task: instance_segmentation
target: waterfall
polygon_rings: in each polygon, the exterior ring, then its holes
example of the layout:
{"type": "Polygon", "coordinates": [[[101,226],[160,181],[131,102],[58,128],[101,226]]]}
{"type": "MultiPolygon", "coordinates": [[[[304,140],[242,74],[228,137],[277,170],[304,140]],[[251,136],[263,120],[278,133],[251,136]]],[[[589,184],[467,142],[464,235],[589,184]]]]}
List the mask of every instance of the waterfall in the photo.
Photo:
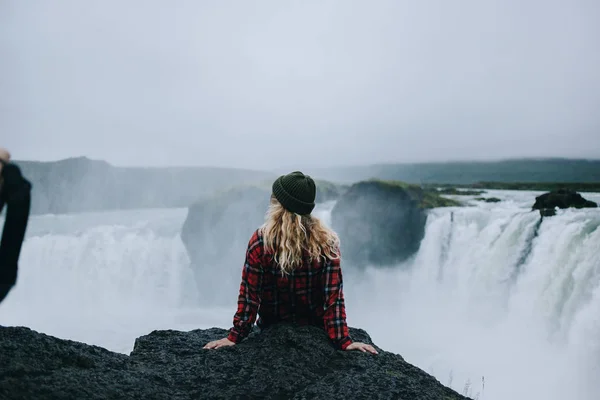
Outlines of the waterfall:
{"type": "Polygon", "coordinates": [[[599,398],[600,388],[596,380],[600,359],[600,210],[562,210],[554,217],[541,220],[539,214],[520,207],[472,207],[432,210],[428,218],[426,234],[414,259],[390,272],[372,269],[348,289],[349,320],[373,333],[373,338],[385,348],[399,353],[459,392],[466,390],[474,397],[478,393],[486,399],[556,399],[569,398],[586,399],[599,398]]]}
{"type": "MultiPolygon", "coordinates": [[[[531,399],[597,399],[600,395],[598,380],[600,361],[600,209],[560,210],[557,215],[540,221],[539,213],[530,211],[531,193],[493,192],[504,201],[494,204],[471,202],[472,206],[430,210],[425,236],[415,257],[396,268],[379,269],[367,266],[362,272],[344,271],[348,324],[367,330],[380,347],[403,355],[405,359],[432,374],[443,383],[480,400],[531,399]]],[[[180,234],[186,214],[186,209],[159,209],[32,217],[21,257],[18,284],[0,308],[0,325],[24,325],[55,336],[91,343],[125,353],[130,352],[135,338],[158,328],[187,330],[217,326],[228,329],[235,309],[238,281],[215,269],[213,279],[216,288],[231,294],[220,307],[203,305],[180,234]]],[[[329,225],[333,203],[320,205],[314,212],[329,225]]]]}

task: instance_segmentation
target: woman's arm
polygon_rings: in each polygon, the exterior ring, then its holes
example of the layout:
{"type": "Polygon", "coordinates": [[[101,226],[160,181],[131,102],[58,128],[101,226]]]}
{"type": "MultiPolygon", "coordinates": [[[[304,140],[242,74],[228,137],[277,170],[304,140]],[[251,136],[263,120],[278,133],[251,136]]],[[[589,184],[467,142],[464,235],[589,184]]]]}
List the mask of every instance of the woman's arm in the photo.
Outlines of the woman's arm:
{"type": "MultiPolygon", "coordinates": [[[[346,319],[345,305],[343,293],[343,282],[340,264],[340,258],[329,261],[325,271],[324,291],[325,291],[325,307],[324,321],[325,329],[334,345],[339,349],[349,351],[358,351],[367,352],[373,354],[378,354],[377,350],[371,345],[360,342],[353,342],[349,335],[349,330],[347,326],[346,319]]],[[[338,255],[340,253],[338,248],[338,255]]]]}
{"type": "Polygon", "coordinates": [[[233,325],[228,336],[229,340],[235,343],[239,343],[249,334],[256,319],[261,300],[260,293],[262,288],[263,270],[261,262],[263,248],[262,243],[256,231],[249,242],[242,274],[242,279],[238,299],[238,308],[233,320],[233,325]]]}
{"type": "Polygon", "coordinates": [[[230,330],[228,337],[223,339],[211,342],[204,346],[205,349],[214,349],[239,343],[249,334],[256,319],[261,300],[260,293],[262,288],[263,270],[261,262],[263,249],[262,241],[256,231],[253,235],[249,242],[243,269],[238,299],[238,307],[233,320],[233,326],[230,330]]]}
{"type": "Polygon", "coordinates": [[[340,258],[336,259],[328,260],[325,267],[324,276],[324,308],[325,312],[323,317],[325,330],[333,343],[339,349],[344,350],[352,343],[346,321],[345,305],[343,291],[343,282],[340,262],[340,258]]]}

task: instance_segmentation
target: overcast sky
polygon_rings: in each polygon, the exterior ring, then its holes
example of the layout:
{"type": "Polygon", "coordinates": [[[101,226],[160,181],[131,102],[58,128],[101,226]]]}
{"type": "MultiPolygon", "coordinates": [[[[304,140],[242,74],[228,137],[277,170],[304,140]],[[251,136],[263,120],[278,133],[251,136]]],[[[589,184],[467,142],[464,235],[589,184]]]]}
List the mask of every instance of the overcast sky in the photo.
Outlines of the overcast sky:
{"type": "Polygon", "coordinates": [[[51,160],[83,155],[121,165],[205,165],[270,168],[378,163],[551,156],[600,158],[600,1],[594,0],[496,0],[234,1],[64,0],[42,1],[0,0],[0,145],[9,148],[17,159],[51,160]]]}

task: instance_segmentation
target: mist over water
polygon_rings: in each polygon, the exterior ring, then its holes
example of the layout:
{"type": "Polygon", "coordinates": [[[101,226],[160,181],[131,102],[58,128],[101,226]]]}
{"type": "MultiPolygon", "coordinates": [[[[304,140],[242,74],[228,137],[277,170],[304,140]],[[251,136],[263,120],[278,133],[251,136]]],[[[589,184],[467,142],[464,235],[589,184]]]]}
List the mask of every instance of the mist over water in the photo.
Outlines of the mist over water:
{"type": "MultiPolygon", "coordinates": [[[[491,191],[487,194],[504,199],[496,204],[473,202],[474,207],[435,209],[429,214],[425,237],[416,256],[404,264],[382,269],[367,267],[362,271],[344,270],[348,324],[367,330],[377,345],[402,355],[406,360],[433,374],[444,384],[481,399],[597,399],[600,395],[600,384],[596,383],[600,361],[600,209],[563,210],[539,223],[539,213],[529,211],[535,193],[491,191]]],[[[21,257],[18,286],[0,307],[0,324],[27,326],[44,333],[106,347],[126,354],[132,349],[135,338],[157,328],[186,330],[216,326],[229,328],[235,308],[238,281],[222,281],[229,272],[209,269],[205,277],[221,290],[223,301],[209,307],[201,305],[188,258],[179,234],[187,213],[186,209],[159,209],[32,217],[21,257]]],[[[329,224],[332,203],[319,206],[316,213],[329,224]]],[[[240,262],[231,269],[241,271],[244,254],[240,254],[240,262]]],[[[600,196],[584,194],[586,198],[599,202],[600,196]]]]}
{"type": "Polygon", "coordinates": [[[360,311],[353,323],[376,328],[372,332],[373,339],[382,346],[400,353],[409,361],[432,373],[443,383],[461,392],[470,384],[469,394],[487,399],[597,399],[600,393],[596,378],[600,364],[600,326],[599,321],[600,261],[597,250],[600,246],[600,215],[599,211],[566,211],[543,222],[535,236],[540,214],[523,210],[470,208],[452,211],[436,209],[429,217],[426,236],[416,257],[402,269],[387,273],[371,270],[365,282],[349,290],[349,310],[360,311]],[[369,314],[372,304],[361,305],[360,294],[370,290],[376,291],[377,312],[369,314]]]}

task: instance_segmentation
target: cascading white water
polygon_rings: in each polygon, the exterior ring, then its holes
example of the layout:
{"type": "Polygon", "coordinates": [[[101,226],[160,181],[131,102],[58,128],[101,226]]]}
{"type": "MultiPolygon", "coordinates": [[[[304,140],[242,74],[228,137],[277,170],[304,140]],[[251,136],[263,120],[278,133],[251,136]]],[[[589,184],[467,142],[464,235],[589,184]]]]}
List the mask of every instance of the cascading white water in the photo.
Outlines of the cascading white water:
{"type": "Polygon", "coordinates": [[[187,253],[180,237],[180,232],[187,209],[171,210],[147,210],[32,217],[22,252],[17,286],[0,307],[0,324],[22,325],[56,336],[100,345],[114,351],[130,352],[135,337],[148,333],[153,329],[175,328],[192,329],[228,324],[230,318],[223,319],[223,313],[220,309],[203,310],[198,307],[197,292],[187,253]]]}
{"type": "Polygon", "coordinates": [[[349,288],[348,305],[353,324],[367,327],[378,344],[403,355],[407,359],[436,376],[442,383],[481,399],[600,399],[600,386],[597,382],[600,361],[600,210],[560,210],[556,216],[540,221],[539,213],[528,210],[532,203],[513,199],[502,204],[475,207],[433,210],[429,215],[425,237],[415,258],[399,268],[386,272],[371,270],[365,281],[349,288]],[[376,292],[376,300],[363,294],[376,292]]]}
{"type": "MultiPolygon", "coordinates": [[[[177,230],[177,225],[182,219],[179,214],[173,217],[162,221],[151,221],[97,225],[65,233],[59,232],[39,235],[40,226],[33,226],[34,232],[26,239],[18,282],[26,283],[28,291],[15,291],[15,301],[22,301],[45,307],[65,307],[77,303],[79,307],[111,308],[172,307],[181,305],[186,296],[193,295],[193,287],[186,286],[190,280],[190,271],[186,266],[189,261],[177,230]]],[[[45,224],[57,222],[55,217],[50,221],[37,221],[45,224]]]]}
{"type": "MultiPolygon", "coordinates": [[[[565,210],[539,224],[539,214],[529,211],[534,193],[520,192],[492,192],[504,202],[496,204],[478,203],[473,207],[433,210],[429,215],[425,237],[415,258],[389,270],[368,268],[365,273],[345,273],[345,288],[349,324],[366,329],[381,348],[402,354],[410,362],[433,374],[443,383],[480,399],[595,399],[600,397],[600,386],[597,382],[600,350],[600,210],[565,210]]],[[[135,338],[156,329],[191,329],[217,326],[228,328],[235,308],[235,292],[225,307],[205,309],[200,303],[188,257],[179,235],[187,210],[124,211],[55,216],[33,216],[21,258],[18,285],[0,307],[0,325],[23,325],[48,334],[100,345],[115,351],[130,352],[135,338]]],[[[331,203],[316,209],[317,214],[329,224],[331,203]]],[[[223,284],[228,291],[239,282],[228,282],[223,284]]],[[[222,272],[215,270],[214,279],[218,282],[222,272]]],[[[584,196],[596,201],[600,196],[584,196]]]]}

